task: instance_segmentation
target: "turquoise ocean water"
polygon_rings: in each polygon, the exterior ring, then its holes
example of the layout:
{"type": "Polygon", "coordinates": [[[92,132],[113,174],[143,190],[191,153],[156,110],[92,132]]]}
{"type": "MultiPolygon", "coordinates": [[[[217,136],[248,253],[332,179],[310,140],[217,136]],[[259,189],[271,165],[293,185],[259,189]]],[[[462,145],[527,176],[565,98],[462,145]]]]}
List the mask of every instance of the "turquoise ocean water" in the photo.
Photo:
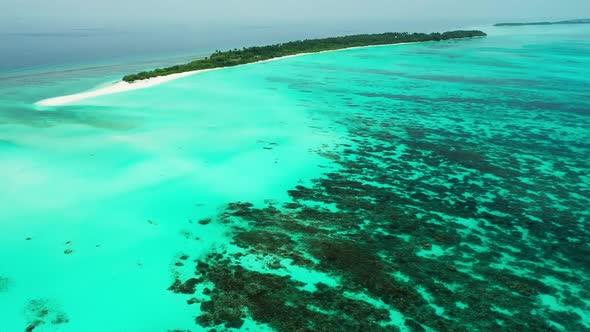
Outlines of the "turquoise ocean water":
{"type": "MultiPolygon", "coordinates": [[[[221,331],[237,329],[255,331],[590,331],[590,26],[579,26],[483,28],[490,36],[480,39],[367,48],[303,56],[194,75],[152,88],[91,99],[77,105],[49,108],[36,107],[34,101],[88,89],[118,78],[122,68],[105,66],[87,69],[2,74],[0,84],[0,331],[221,331]]],[[[161,64],[156,61],[133,65],[133,69],[161,64]]]]}

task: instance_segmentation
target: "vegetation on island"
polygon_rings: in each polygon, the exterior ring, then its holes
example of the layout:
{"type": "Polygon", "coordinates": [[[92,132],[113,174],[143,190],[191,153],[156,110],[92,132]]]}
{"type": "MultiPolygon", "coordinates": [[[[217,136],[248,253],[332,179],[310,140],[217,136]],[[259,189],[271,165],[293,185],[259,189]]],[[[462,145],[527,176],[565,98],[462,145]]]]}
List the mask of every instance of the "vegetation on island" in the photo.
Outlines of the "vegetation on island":
{"type": "Polygon", "coordinates": [[[188,63],[125,76],[123,80],[127,82],[132,82],[149,78],[191,71],[241,65],[291,55],[343,49],[353,47],[372,46],[413,42],[440,41],[453,39],[479,37],[486,36],[484,32],[476,30],[461,30],[441,33],[397,33],[367,34],[319,39],[296,41],[266,46],[258,46],[231,50],[223,52],[217,51],[208,57],[188,63]]]}
{"type": "Polygon", "coordinates": [[[590,19],[576,19],[572,20],[568,20],[553,22],[526,22],[504,23],[498,23],[493,26],[495,26],[499,27],[506,26],[518,26],[539,25],[556,25],[577,24],[590,24],[590,19]]]}

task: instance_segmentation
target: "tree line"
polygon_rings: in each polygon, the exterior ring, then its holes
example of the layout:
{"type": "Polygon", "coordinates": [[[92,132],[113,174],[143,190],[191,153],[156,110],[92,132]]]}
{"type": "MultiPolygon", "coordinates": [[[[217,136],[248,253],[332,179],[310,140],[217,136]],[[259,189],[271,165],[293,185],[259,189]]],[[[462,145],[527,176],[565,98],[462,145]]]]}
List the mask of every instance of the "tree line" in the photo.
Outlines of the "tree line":
{"type": "Polygon", "coordinates": [[[191,71],[241,65],[290,55],[335,50],[353,47],[385,45],[392,44],[414,42],[439,41],[462,38],[468,38],[486,36],[484,32],[477,30],[460,30],[441,33],[396,33],[366,34],[318,39],[310,39],[265,46],[257,46],[231,50],[223,52],[217,51],[208,57],[184,64],[142,72],[135,74],[124,76],[123,81],[132,82],[149,78],[191,71]]]}

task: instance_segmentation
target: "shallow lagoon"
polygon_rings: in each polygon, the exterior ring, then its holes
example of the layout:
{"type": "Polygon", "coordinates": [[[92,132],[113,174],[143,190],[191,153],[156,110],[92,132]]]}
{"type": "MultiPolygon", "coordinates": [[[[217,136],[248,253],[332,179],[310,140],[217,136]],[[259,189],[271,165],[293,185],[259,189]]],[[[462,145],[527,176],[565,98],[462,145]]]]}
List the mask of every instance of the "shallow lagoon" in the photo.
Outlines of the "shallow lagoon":
{"type": "Polygon", "coordinates": [[[73,78],[54,86],[42,82],[25,90],[3,80],[0,113],[0,202],[0,305],[3,331],[21,331],[34,324],[36,331],[127,331],[206,330],[218,325],[245,329],[389,330],[581,330],[590,328],[588,220],[590,201],[590,43],[588,26],[485,29],[491,36],[476,40],[370,48],[312,55],[200,74],[148,89],[88,100],[82,105],[36,110],[33,101],[99,82],[96,76],[73,78]]]}

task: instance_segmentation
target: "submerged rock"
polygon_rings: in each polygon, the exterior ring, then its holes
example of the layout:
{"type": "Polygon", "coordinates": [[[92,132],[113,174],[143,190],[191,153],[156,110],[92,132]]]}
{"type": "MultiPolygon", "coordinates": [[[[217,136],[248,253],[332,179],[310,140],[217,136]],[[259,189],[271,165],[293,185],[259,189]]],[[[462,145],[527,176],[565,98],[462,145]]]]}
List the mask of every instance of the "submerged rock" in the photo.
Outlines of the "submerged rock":
{"type": "Polygon", "coordinates": [[[212,219],[201,219],[203,220],[199,220],[198,223],[201,225],[206,225],[212,222],[212,219]]]}
{"type": "Polygon", "coordinates": [[[0,276],[0,292],[4,292],[7,291],[10,285],[10,279],[1,275],[0,276]]]}

